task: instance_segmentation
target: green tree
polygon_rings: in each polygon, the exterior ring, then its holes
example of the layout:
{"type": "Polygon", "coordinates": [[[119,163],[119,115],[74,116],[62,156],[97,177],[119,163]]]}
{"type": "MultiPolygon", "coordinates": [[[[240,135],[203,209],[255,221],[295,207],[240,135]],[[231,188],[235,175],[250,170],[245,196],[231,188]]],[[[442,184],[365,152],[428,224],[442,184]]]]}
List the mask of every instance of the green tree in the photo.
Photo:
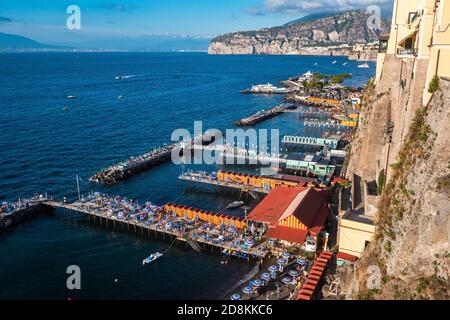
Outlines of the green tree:
{"type": "Polygon", "coordinates": [[[432,94],[436,92],[439,88],[439,78],[436,74],[432,79],[429,84],[428,91],[428,92],[432,94]]]}

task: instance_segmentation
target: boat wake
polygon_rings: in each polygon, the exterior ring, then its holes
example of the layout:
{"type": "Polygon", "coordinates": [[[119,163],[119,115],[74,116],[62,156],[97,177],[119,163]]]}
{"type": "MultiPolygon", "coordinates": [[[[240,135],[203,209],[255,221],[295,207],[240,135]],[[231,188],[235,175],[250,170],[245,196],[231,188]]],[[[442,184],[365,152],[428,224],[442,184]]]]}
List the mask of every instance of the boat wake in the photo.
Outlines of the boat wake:
{"type": "Polygon", "coordinates": [[[119,80],[133,78],[133,77],[137,77],[139,75],[118,75],[120,76],[116,76],[115,79],[119,80]]]}

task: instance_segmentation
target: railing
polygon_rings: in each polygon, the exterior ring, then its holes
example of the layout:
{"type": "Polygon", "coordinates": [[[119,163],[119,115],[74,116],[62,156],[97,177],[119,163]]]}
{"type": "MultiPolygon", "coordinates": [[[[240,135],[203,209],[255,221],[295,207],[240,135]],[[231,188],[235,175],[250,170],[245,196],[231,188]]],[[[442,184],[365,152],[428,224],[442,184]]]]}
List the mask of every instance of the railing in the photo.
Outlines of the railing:
{"type": "Polygon", "coordinates": [[[416,56],[418,51],[417,48],[397,48],[397,54],[400,55],[412,55],[416,56]]]}

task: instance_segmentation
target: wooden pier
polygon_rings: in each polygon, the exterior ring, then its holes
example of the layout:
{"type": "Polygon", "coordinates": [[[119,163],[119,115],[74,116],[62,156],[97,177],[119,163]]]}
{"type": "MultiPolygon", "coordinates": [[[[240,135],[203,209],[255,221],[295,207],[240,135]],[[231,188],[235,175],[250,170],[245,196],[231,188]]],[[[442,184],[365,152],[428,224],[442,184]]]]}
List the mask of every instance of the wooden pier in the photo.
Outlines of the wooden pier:
{"type": "MultiPolygon", "coordinates": [[[[78,201],[68,204],[62,202],[51,200],[45,200],[40,202],[40,204],[51,208],[68,210],[86,216],[89,221],[95,222],[105,226],[120,227],[125,228],[129,231],[133,231],[138,234],[159,237],[180,243],[184,243],[191,246],[196,252],[200,248],[204,250],[210,249],[211,251],[218,250],[222,253],[224,249],[245,255],[249,258],[264,258],[268,252],[266,243],[264,241],[248,249],[232,246],[232,241],[221,242],[209,239],[203,236],[207,231],[200,229],[204,223],[198,222],[197,225],[192,225],[192,220],[185,219],[180,217],[174,218],[177,221],[185,223],[187,227],[185,232],[180,232],[160,227],[158,223],[146,223],[131,219],[120,219],[114,216],[108,216],[106,208],[89,203],[87,204],[78,201]]],[[[214,229],[208,232],[211,236],[218,236],[214,229]]]]}

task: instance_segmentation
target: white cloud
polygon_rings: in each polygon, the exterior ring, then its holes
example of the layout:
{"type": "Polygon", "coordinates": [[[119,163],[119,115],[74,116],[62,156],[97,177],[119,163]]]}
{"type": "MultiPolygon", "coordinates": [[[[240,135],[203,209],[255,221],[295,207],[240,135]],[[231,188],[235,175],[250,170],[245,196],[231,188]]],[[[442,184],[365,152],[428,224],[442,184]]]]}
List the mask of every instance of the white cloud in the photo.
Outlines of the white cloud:
{"type": "Polygon", "coordinates": [[[316,12],[337,11],[342,11],[352,9],[364,9],[371,5],[377,5],[384,6],[392,4],[392,0],[318,0],[314,1],[308,0],[262,0],[260,6],[251,8],[247,11],[254,14],[276,13],[287,14],[296,14],[316,12]]]}

